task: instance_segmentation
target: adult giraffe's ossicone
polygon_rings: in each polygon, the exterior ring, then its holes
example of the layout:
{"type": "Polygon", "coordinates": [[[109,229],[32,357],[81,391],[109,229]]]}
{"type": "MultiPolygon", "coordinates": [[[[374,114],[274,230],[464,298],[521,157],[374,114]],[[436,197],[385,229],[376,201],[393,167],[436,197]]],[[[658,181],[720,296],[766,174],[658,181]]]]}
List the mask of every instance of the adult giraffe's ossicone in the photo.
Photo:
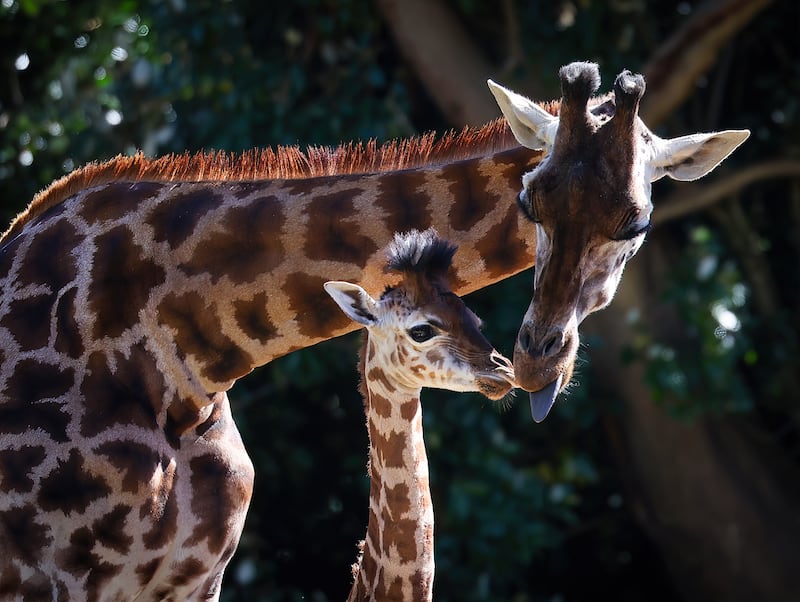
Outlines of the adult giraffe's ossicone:
{"type": "Polygon", "coordinates": [[[579,342],[578,326],[587,315],[608,305],[615,293],[626,262],[638,251],[650,226],[652,182],[666,175],[678,180],[695,180],[712,170],[749,136],[748,130],[731,130],[663,139],[652,133],[638,116],[639,102],[646,88],[643,76],[624,71],[617,76],[612,94],[592,99],[601,81],[596,63],[576,62],[560,68],[562,96],[559,114],[554,116],[532,101],[489,81],[489,85],[519,143],[529,148],[546,151],[540,163],[523,176],[518,205],[536,228],[536,253],[533,297],[521,325],[514,349],[514,364],[518,385],[529,391],[533,418],[538,422],[546,417],[560,391],[570,382],[579,342]]]}

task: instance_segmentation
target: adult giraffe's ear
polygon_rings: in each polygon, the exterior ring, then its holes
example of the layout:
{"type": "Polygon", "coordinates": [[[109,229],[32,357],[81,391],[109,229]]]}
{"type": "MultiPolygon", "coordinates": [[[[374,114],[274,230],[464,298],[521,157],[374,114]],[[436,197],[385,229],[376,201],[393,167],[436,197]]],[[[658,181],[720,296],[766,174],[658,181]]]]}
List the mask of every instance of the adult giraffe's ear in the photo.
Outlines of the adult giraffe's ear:
{"type": "Polygon", "coordinates": [[[327,281],[324,285],[325,290],[333,299],[346,315],[356,322],[365,326],[371,326],[377,322],[377,302],[361,287],[355,284],[339,281],[327,281]]]}
{"type": "Polygon", "coordinates": [[[490,79],[487,83],[510,127],[516,139],[521,145],[534,150],[539,150],[551,148],[554,142],[559,120],[533,101],[501,86],[490,79]]]}
{"type": "Polygon", "coordinates": [[[698,179],[711,171],[750,136],[750,130],[728,130],[720,132],[694,134],[671,139],[656,139],[656,153],[650,164],[653,170],[650,181],[654,181],[666,175],[676,180],[687,181],[698,179]]]}

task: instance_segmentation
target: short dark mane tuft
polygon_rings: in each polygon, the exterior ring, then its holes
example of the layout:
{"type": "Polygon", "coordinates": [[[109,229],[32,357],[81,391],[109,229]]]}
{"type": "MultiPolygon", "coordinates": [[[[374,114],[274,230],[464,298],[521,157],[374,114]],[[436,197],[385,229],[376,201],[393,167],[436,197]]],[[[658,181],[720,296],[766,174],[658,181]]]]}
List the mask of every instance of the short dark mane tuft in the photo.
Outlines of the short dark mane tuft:
{"type": "Polygon", "coordinates": [[[394,238],[387,251],[387,271],[422,273],[434,276],[443,276],[451,266],[453,256],[457,248],[454,244],[440,237],[434,228],[421,232],[415,229],[405,233],[396,233],[394,238]]]}

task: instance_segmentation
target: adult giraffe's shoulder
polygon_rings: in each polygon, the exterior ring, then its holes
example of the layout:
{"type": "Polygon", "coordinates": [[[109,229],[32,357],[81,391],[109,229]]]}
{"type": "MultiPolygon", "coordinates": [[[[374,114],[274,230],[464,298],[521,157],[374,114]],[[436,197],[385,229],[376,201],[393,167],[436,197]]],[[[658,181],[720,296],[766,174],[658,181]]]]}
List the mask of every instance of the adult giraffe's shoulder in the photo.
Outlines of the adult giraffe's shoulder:
{"type": "Polygon", "coordinates": [[[661,141],[635,115],[644,84],[629,74],[619,75],[613,94],[601,102],[587,101],[597,86],[597,67],[578,63],[562,70],[563,102],[543,108],[510,92],[494,88],[511,128],[503,120],[436,140],[430,136],[383,145],[346,145],[336,149],[282,149],[244,154],[121,158],[77,170],[41,193],[0,238],[0,550],[0,600],[49,595],[54,599],[217,599],[223,571],[237,544],[252,489],[252,466],[230,416],[226,391],[242,375],[278,356],[354,329],[323,290],[325,280],[346,280],[376,291],[389,282],[381,252],[396,231],[433,227],[460,247],[452,269],[453,291],[461,296],[537,264],[536,290],[515,351],[518,382],[535,393],[536,416],[542,417],[572,372],[579,320],[611,298],[624,264],[640,244],[650,210],[649,182],[665,173],[680,178],[703,176],[743,141],[743,133],[725,132],[661,141]],[[525,192],[516,204],[524,173],[525,192]]]}

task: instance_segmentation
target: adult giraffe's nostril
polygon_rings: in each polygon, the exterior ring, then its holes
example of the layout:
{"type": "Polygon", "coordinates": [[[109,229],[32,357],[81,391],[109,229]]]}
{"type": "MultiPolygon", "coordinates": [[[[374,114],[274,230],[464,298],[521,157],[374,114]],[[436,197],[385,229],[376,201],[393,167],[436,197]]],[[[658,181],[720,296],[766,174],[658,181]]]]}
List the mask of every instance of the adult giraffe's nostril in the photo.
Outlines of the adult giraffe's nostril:
{"type": "Polygon", "coordinates": [[[544,358],[552,355],[558,352],[562,347],[561,343],[563,339],[559,334],[551,334],[543,343],[541,347],[541,354],[544,358]]]}
{"type": "Polygon", "coordinates": [[[519,332],[518,336],[518,340],[519,348],[527,354],[531,354],[533,347],[533,338],[531,334],[530,327],[526,325],[523,325],[519,332]]]}
{"type": "Polygon", "coordinates": [[[533,328],[527,325],[523,325],[520,330],[518,336],[518,349],[528,355],[545,358],[557,355],[563,347],[565,342],[564,332],[559,328],[551,330],[541,337],[536,337],[533,332],[533,328]]]}

